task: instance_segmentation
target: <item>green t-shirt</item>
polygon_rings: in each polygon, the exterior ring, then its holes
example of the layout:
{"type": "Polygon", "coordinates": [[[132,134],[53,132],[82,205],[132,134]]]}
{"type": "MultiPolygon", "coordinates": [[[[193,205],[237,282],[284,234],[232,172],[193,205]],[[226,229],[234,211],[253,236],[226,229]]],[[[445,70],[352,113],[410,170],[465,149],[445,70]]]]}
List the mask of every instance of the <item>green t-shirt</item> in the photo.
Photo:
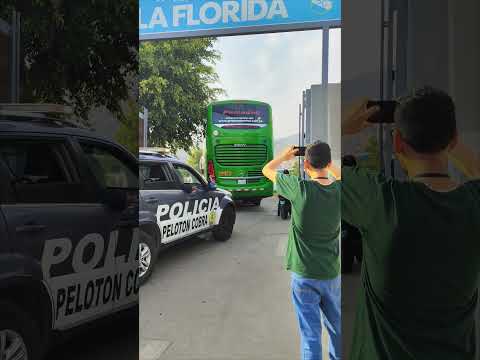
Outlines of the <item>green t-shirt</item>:
{"type": "Polygon", "coordinates": [[[278,174],[276,180],[278,194],[291,201],[292,207],[292,218],[289,233],[286,257],[286,268],[305,278],[325,280],[337,277],[340,271],[339,244],[341,217],[340,210],[341,202],[340,198],[341,194],[340,184],[335,182],[327,186],[322,185],[315,181],[302,180],[294,176],[278,174]]]}
{"type": "Polygon", "coordinates": [[[475,311],[478,300],[478,285],[480,266],[480,181],[469,182],[453,191],[443,193],[434,191],[419,182],[388,180],[367,171],[356,168],[344,168],[342,172],[342,218],[360,229],[363,237],[363,252],[364,256],[357,312],[350,360],[467,360],[473,360],[475,351],[475,311]]]}

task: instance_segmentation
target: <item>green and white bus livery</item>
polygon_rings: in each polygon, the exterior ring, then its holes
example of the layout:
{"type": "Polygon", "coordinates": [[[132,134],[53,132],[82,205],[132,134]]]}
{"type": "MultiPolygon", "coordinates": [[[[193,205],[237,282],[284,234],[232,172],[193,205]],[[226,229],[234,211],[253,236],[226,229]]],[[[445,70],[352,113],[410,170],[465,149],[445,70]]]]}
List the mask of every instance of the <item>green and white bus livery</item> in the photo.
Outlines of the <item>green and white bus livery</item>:
{"type": "Polygon", "coordinates": [[[208,116],[206,136],[206,176],[220,188],[231,192],[234,200],[245,200],[260,206],[261,199],[273,196],[273,183],[262,175],[262,167],[273,158],[273,141],[272,110],[270,105],[257,101],[246,101],[234,100],[215,102],[208,106],[208,116]]]}

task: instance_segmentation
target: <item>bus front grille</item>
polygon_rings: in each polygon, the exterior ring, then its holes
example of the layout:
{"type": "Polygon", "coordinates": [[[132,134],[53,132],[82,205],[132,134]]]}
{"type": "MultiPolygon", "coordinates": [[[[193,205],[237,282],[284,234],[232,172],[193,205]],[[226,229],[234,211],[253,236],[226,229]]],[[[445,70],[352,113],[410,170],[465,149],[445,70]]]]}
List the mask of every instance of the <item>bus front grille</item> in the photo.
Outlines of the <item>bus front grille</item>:
{"type": "Polygon", "coordinates": [[[254,166],[263,165],[267,160],[267,149],[266,145],[248,145],[236,146],[232,144],[226,145],[217,145],[215,148],[215,156],[218,163],[223,166],[254,166]]]}
{"type": "Polygon", "coordinates": [[[252,171],[248,171],[248,176],[251,177],[263,177],[263,175],[262,170],[254,170],[252,171]]]}

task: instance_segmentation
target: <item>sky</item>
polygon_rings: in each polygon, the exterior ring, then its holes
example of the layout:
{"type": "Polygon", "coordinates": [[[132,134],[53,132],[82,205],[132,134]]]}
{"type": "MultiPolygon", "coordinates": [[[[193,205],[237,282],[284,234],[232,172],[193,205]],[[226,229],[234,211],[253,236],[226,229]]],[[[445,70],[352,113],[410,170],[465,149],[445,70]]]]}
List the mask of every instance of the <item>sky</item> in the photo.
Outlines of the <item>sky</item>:
{"type": "MultiPolygon", "coordinates": [[[[314,84],[321,84],[322,70],[322,30],[227,37],[219,38],[215,46],[223,58],[215,65],[219,76],[219,86],[226,90],[227,94],[220,99],[244,99],[264,101],[272,105],[274,124],[274,135],[276,139],[298,134],[298,119],[299,105],[302,99],[302,92],[314,84]]],[[[340,29],[331,29],[330,37],[329,83],[337,83],[341,82],[341,40],[340,29]]]]}

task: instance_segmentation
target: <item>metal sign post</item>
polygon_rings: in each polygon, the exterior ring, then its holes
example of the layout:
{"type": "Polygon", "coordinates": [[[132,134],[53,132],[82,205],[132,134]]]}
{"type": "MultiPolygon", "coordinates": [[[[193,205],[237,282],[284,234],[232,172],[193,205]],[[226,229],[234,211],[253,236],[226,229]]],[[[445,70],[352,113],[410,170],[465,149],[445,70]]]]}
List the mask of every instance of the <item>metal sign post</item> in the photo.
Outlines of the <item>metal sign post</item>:
{"type": "Polygon", "coordinates": [[[139,117],[143,122],[143,136],[142,141],[143,143],[143,147],[148,147],[148,117],[149,113],[147,108],[144,107],[143,109],[143,113],[139,113],[139,117]]]}
{"type": "Polygon", "coordinates": [[[14,10],[12,13],[12,22],[10,30],[10,97],[10,101],[13,103],[18,103],[20,99],[20,61],[21,63],[20,54],[20,14],[14,10]]]}
{"type": "MultiPolygon", "coordinates": [[[[303,131],[304,125],[304,105],[300,104],[299,105],[299,110],[298,117],[299,115],[298,124],[298,146],[303,146],[304,138],[304,129],[303,131]]],[[[298,157],[297,160],[298,161],[299,177],[304,178],[304,172],[303,165],[301,157],[298,157]]]]}
{"type": "Polygon", "coordinates": [[[21,45],[20,44],[21,31],[20,24],[20,13],[12,10],[12,18],[10,24],[0,18],[0,33],[7,35],[9,40],[8,56],[9,78],[8,76],[9,87],[9,101],[12,103],[18,103],[20,99],[20,65],[21,61],[20,52],[21,45]]]}
{"type": "MultiPolygon", "coordinates": [[[[381,54],[381,82],[380,87],[382,99],[394,99],[403,94],[407,91],[407,70],[408,38],[408,19],[409,15],[408,2],[401,0],[382,0],[383,6],[382,15],[382,37],[383,35],[381,54]]],[[[393,127],[389,125],[380,126],[378,137],[381,162],[381,168],[386,176],[400,178],[405,175],[399,166],[394,154],[392,133],[393,127]]]]}

